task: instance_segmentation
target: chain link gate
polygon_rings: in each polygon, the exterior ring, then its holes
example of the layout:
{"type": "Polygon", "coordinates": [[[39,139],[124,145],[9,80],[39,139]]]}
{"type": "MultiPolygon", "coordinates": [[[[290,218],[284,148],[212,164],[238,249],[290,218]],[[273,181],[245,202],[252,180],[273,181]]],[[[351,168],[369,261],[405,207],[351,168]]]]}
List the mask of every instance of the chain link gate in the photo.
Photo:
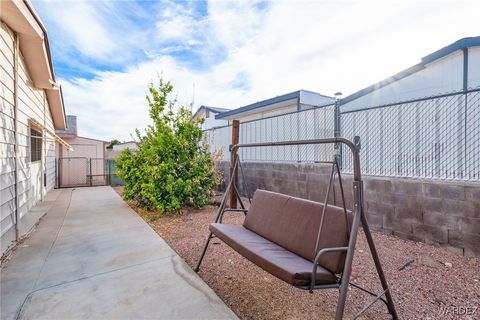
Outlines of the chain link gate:
{"type": "Polygon", "coordinates": [[[107,163],[104,158],[89,158],[89,170],[88,179],[91,186],[101,186],[109,184],[109,177],[107,163]]]}
{"type": "Polygon", "coordinates": [[[58,168],[57,182],[59,188],[77,187],[96,186],[101,186],[110,185],[112,183],[116,185],[122,184],[121,182],[115,173],[115,166],[112,160],[101,158],[73,157],[64,157],[58,159],[58,163],[57,170],[58,168]],[[114,178],[112,182],[112,174],[114,178]]]}
{"type": "Polygon", "coordinates": [[[66,157],[58,159],[58,185],[60,188],[73,187],[89,186],[88,174],[89,166],[89,162],[88,158],[84,157],[66,157]]]}

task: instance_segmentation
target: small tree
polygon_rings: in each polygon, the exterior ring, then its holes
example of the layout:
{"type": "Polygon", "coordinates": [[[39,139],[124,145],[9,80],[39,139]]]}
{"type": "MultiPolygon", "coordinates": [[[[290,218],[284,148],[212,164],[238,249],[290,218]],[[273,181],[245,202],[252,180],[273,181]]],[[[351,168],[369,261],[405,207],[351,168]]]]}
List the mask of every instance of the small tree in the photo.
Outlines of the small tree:
{"type": "Polygon", "coordinates": [[[107,147],[107,149],[112,149],[114,145],[117,145],[123,143],[118,139],[114,139],[112,140],[111,140],[107,147]]]}
{"type": "Polygon", "coordinates": [[[124,198],[136,200],[141,207],[148,209],[155,209],[161,213],[167,213],[174,212],[184,206],[203,207],[211,202],[214,194],[213,189],[219,182],[219,175],[214,162],[206,146],[200,143],[203,133],[199,126],[201,122],[192,120],[192,112],[182,106],[175,111],[176,100],[169,99],[173,88],[170,82],[165,82],[160,77],[158,87],[151,85],[147,97],[150,117],[153,123],[146,128],[144,137],[137,128],[136,134],[140,142],[138,151],[134,154],[128,149],[123,150],[118,159],[117,166],[118,174],[125,182],[124,198]]]}
{"type": "Polygon", "coordinates": [[[113,139],[110,143],[110,145],[113,145],[111,146],[121,144],[121,141],[118,139],[113,139]]]}

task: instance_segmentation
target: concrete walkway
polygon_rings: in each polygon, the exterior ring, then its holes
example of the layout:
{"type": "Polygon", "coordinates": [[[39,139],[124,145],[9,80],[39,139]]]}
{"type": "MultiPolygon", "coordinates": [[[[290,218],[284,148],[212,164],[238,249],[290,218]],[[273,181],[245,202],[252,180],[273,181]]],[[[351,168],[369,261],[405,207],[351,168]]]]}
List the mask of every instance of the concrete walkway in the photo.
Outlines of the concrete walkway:
{"type": "Polygon", "coordinates": [[[110,187],[83,188],[55,190],[49,199],[52,205],[34,233],[13,254],[11,259],[1,269],[1,306],[0,313],[2,319],[189,319],[236,319],[235,315],[216,295],[136,213],[132,211],[110,187]]]}

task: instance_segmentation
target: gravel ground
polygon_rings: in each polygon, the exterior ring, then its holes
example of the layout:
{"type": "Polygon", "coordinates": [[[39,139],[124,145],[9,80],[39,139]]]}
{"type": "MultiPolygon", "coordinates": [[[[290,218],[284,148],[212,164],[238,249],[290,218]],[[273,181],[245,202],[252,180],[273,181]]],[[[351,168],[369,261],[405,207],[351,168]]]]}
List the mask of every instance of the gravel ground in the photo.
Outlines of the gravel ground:
{"type": "MultiPolygon", "coordinates": [[[[480,259],[460,257],[444,249],[421,243],[404,240],[374,231],[373,235],[391,290],[400,319],[480,319],[480,259]],[[399,272],[399,268],[411,259],[415,261],[399,272]]],[[[334,318],[338,293],[336,289],[318,290],[313,294],[292,287],[265,272],[241,256],[218,239],[213,239],[202,265],[199,275],[241,319],[330,319],[334,318]]],[[[151,221],[152,214],[136,207],[133,203],[129,203],[149,224],[192,268],[195,264],[208,233],[208,225],[214,218],[217,208],[212,206],[201,210],[189,210],[174,216],[163,217],[155,221],[151,221]]],[[[354,264],[356,277],[353,281],[378,293],[381,287],[375,275],[375,271],[364,235],[360,232],[355,253],[354,264]]],[[[344,317],[349,318],[373,298],[354,288],[350,288],[344,317]]],[[[389,319],[386,307],[381,303],[377,303],[364,314],[364,319],[389,319]]],[[[243,213],[228,213],[223,220],[227,223],[241,224],[243,220],[243,213]]],[[[121,189],[117,188],[117,192],[121,193],[121,189]]]]}

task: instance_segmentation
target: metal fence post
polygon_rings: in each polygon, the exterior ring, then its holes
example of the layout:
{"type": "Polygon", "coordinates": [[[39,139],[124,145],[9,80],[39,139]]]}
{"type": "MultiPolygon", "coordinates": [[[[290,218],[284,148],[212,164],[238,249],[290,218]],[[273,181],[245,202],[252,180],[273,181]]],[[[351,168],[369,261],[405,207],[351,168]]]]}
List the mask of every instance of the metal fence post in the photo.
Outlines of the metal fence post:
{"type": "MultiPolygon", "coordinates": [[[[90,180],[90,186],[94,185],[93,184],[92,177],[92,160],[90,157],[89,162],[89,170],[90,176],[89,174],[90,180]]],[[[87,166],[88,164],[88,159],[87,161],[87,166]]]]}
{"type": "MultiPolygon", "coordinates": [[[[239,120],[233,120],[232,123],[232,145],[235,145],[239,143],[239,131],[240,127],[239,120]]],[[[231,159],[230,178],[235,186],[237,186],[238,175],[238,171],[237,170],[233,176],[233,169],[237,160],[238,155],[236,150],[232,152],[235,152],[231,159]]],[[[235,188],[231,188],[230,193],[230,208],[237,208],[237,199],[235,191],[235,188]]]]}
{"type": "Polygon", "coordinates": [[[463,179],[467,178],[468,170],[468,135],[467,131],[468,125],[468,92],[465,91],[464,112],[464,121],[463,126],[464,138],[464,164],[463,162],[464,168],[462,177],[463,179]]]}
{"type": "Polygon", "coordinates": [[[107,159],[108,175],[108,185],[112,185],[112,159],[107,159]]]}
{"type": "MultiPolygon", "coordinates": [[[[335,95],[334,117],[334,137],[341,137],[341,121],[340,104],[342,93],[338,91],[335,95]]],[[[335,144],[335,148],[337,152],[338,156],[338,160],[337,164],[338,164],[340,171],[343,167],[343,162],[342,145],[338,144],[335,144]]]]}

